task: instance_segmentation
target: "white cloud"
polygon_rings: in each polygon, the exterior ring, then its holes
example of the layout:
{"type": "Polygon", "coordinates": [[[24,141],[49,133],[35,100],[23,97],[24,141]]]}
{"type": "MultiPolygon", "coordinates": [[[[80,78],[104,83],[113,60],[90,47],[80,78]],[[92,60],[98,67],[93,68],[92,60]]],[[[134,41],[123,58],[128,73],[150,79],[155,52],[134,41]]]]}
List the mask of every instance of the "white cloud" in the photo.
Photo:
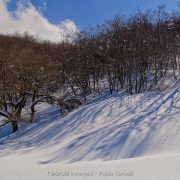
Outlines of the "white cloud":
{"type": "Polygon", "coordinates": [[[78,30],[75,24],[72,20],[67,19],[61,22],[57,25],[52,23],[45,17],[44,16],[42,12],[38,10],[35,6],[32,5],[30,1],[28,3],[23,1],[19,1],[17,9],[12,12],[8,11],[8,10],[7,6],[10,0],[0,0],[0,34],[7,34],[22,33],[27,32],[32,35],[39,37],[40,39],[53,41],[54,42],[61,41],[67,34],[77,32],[78,30]]]}

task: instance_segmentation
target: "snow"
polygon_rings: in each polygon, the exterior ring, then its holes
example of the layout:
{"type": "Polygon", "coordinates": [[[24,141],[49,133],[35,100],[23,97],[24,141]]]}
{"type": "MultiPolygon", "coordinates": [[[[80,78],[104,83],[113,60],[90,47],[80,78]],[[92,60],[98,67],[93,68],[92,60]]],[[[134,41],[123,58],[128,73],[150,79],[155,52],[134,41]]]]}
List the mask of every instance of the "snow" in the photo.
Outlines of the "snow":
{"type": "Polygon", "coordinates": [[[30,155],[24,154],[18,157],[10,156],[1,159],[1,170],[0,175],[4,180],[8,180],[13,178],[15,180],[41,180],[60,179],[67,180],[71,179],[75,180],[94,179],[104,180],[105,179],[110,180],[117,179],[130,180],[128,179],[147,180],[178,180],[180,176],[179,166],[180,162],[180,155],[174,155],[146,157],[113,161],[108,161],[104,162],[100,161],[86,162],[79,162],[71,164],[58,164],[38,165],[35,161],[35,157],[30,155]]]}
{"type": "Polygon", "coordinates": [[[8,125],[0,129],[0,177],[6,180],[11,179],[38,179],[89,179],[126,179],[149,180],[179,180],[180,174],[180,117],[180,82],[177,82],[173,87],[169,88],[162,92],[149,92],[131,96],[128,95],[124,92],[116,93],[112,95],[105,93],[95,98],[85,105],[68,114],[67,116],[62,117],[57,108],[44,103],[38,105],[38,112],[36,120],[33,124],[21,124],[20,128],[15,134],[11,134],[10,129],[8,125]],[[73,171],[76,175],[63,177],[63,173],[73,171]],[[77,174],[86,174],[94,172],[93,178],[83,175],[78,177],[77,174]],[[113,177],[109,176],[102,176],[103,172],[113,172],[113,177]],[[121,176],[117,176],[119,171],[121,176]]]}

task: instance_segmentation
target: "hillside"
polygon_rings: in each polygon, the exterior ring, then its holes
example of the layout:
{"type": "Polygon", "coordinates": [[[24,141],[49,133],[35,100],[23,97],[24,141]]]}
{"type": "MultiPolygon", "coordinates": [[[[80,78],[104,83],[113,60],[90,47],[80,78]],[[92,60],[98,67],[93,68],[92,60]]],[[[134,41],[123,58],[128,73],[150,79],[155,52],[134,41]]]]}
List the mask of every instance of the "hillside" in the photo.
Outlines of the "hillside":
{"type": "MultiPolygon", "coordinates": [[[[144,180],[149,178],[143,178],[143,174],[148,174],[154,169],[156,173],[150,174],[150,178],[160,176],[157,180],[165,179],[173,173],[176,177],[180,161],[180,117],[180,82],[176,82],[178,83],[162,92],[149,92],[130,96],[124,92],[114,93],[112,96],[105,92],[100,96],[93,98],[91,97],[88,103],[64,117],[59,112],[57,108],[41,102],[38,106],[38,113],[34,124],[22,124],[17,132],[13,134],[10,133],[11,129],[8,125],[0,129],[0,163],[0,168],[4,171],[0,172],[0,176],[8,177],[11,176],[6,170],[10,168],[13,172],[18,172],[13,179],[19,179],[27,174],[36,174],[39,179],[50,178],[44,173],[50,170],[78,170],[82,169],[86,170],[90,168],[93,172],[97,167],[98,171],[110,168],[132,170],[138,172],[131,178],[141,178],[144,180]],[[145,167],[145,172],[140,173],[140,168],[141,170],[145,167]],[[27,167],[31,167],[30,171],[27,167]],[[104,160],[109,162],[103,162],[104,160]]],[[[97,176],[97,179],[101,177],[97,176]]]]}

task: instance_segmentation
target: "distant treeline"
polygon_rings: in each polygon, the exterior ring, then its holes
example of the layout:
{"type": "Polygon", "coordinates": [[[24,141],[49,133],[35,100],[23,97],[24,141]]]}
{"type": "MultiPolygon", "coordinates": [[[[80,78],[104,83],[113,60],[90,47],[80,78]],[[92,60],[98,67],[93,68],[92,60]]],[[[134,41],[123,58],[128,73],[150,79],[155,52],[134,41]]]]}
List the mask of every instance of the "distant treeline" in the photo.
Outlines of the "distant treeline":
{"type": "MultiPolygon", "coordinates": [[[[1,109],[0,114],[14,121],[20,118],[22,109],[27,105],[27,95],[32,97],[32,103],[41,96],[48,96],[56,92],[64,92],[68,89],[70,94],[74,99],[79,98],[86,100],[87,96],[94,92],[100,93],[104,88],[104,84],[108,87],[110,92],[121,90],[127,90],[129,94],[139,93],[154,87],[162,80],[166,78],[166,74],[170,71],[176,80],[177,58],[180,51],[180,12],[166,12],[163,7],[159,7],[157,10],[144,12],[139,11],[133,16],[129,18],[117,17],[94,28],[87,29],[76,34],[71,41],[66,41],[57,43],[45,42],[40,41],[26,34],[25,36],[15,35],[0,35],[0,107],[1,109]]],[[[65,98],[65,93],[60,93],[61,99],[65,98]]]]}

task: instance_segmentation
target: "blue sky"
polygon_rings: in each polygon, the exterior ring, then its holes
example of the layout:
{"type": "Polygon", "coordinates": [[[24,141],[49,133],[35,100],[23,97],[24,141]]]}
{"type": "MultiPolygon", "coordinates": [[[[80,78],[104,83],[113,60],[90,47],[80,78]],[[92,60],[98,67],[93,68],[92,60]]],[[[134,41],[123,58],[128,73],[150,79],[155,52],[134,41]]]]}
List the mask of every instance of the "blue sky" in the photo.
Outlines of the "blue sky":
{"type": "MultiPolygon", "coordinates": [[[[46,4],[46,10],[43,11],[44,16],[51,22],[54,23],[58,23],[64,20],[65,19],[70,19],[75,22],[78,27],[78,28],[82,29],[89,26],[90,25],[100,24],[104,22],[106,20],[110,19],[115,15],[119,14],[128,16],[128,15],[132,14],[139,8],[144,10],[145,9],[153,9],[160,5],[166,5],[167,10],[177,9],[177,0],[31,0],[31,3],[38,8],[42,8],[43,6],[43,2],[47,3],[46,4]]],[[[17,1],[18,0],[11,0],[11,4],[10,2],[9,7],[10,10],[15,9],[15,5],[17,1]]]]}

